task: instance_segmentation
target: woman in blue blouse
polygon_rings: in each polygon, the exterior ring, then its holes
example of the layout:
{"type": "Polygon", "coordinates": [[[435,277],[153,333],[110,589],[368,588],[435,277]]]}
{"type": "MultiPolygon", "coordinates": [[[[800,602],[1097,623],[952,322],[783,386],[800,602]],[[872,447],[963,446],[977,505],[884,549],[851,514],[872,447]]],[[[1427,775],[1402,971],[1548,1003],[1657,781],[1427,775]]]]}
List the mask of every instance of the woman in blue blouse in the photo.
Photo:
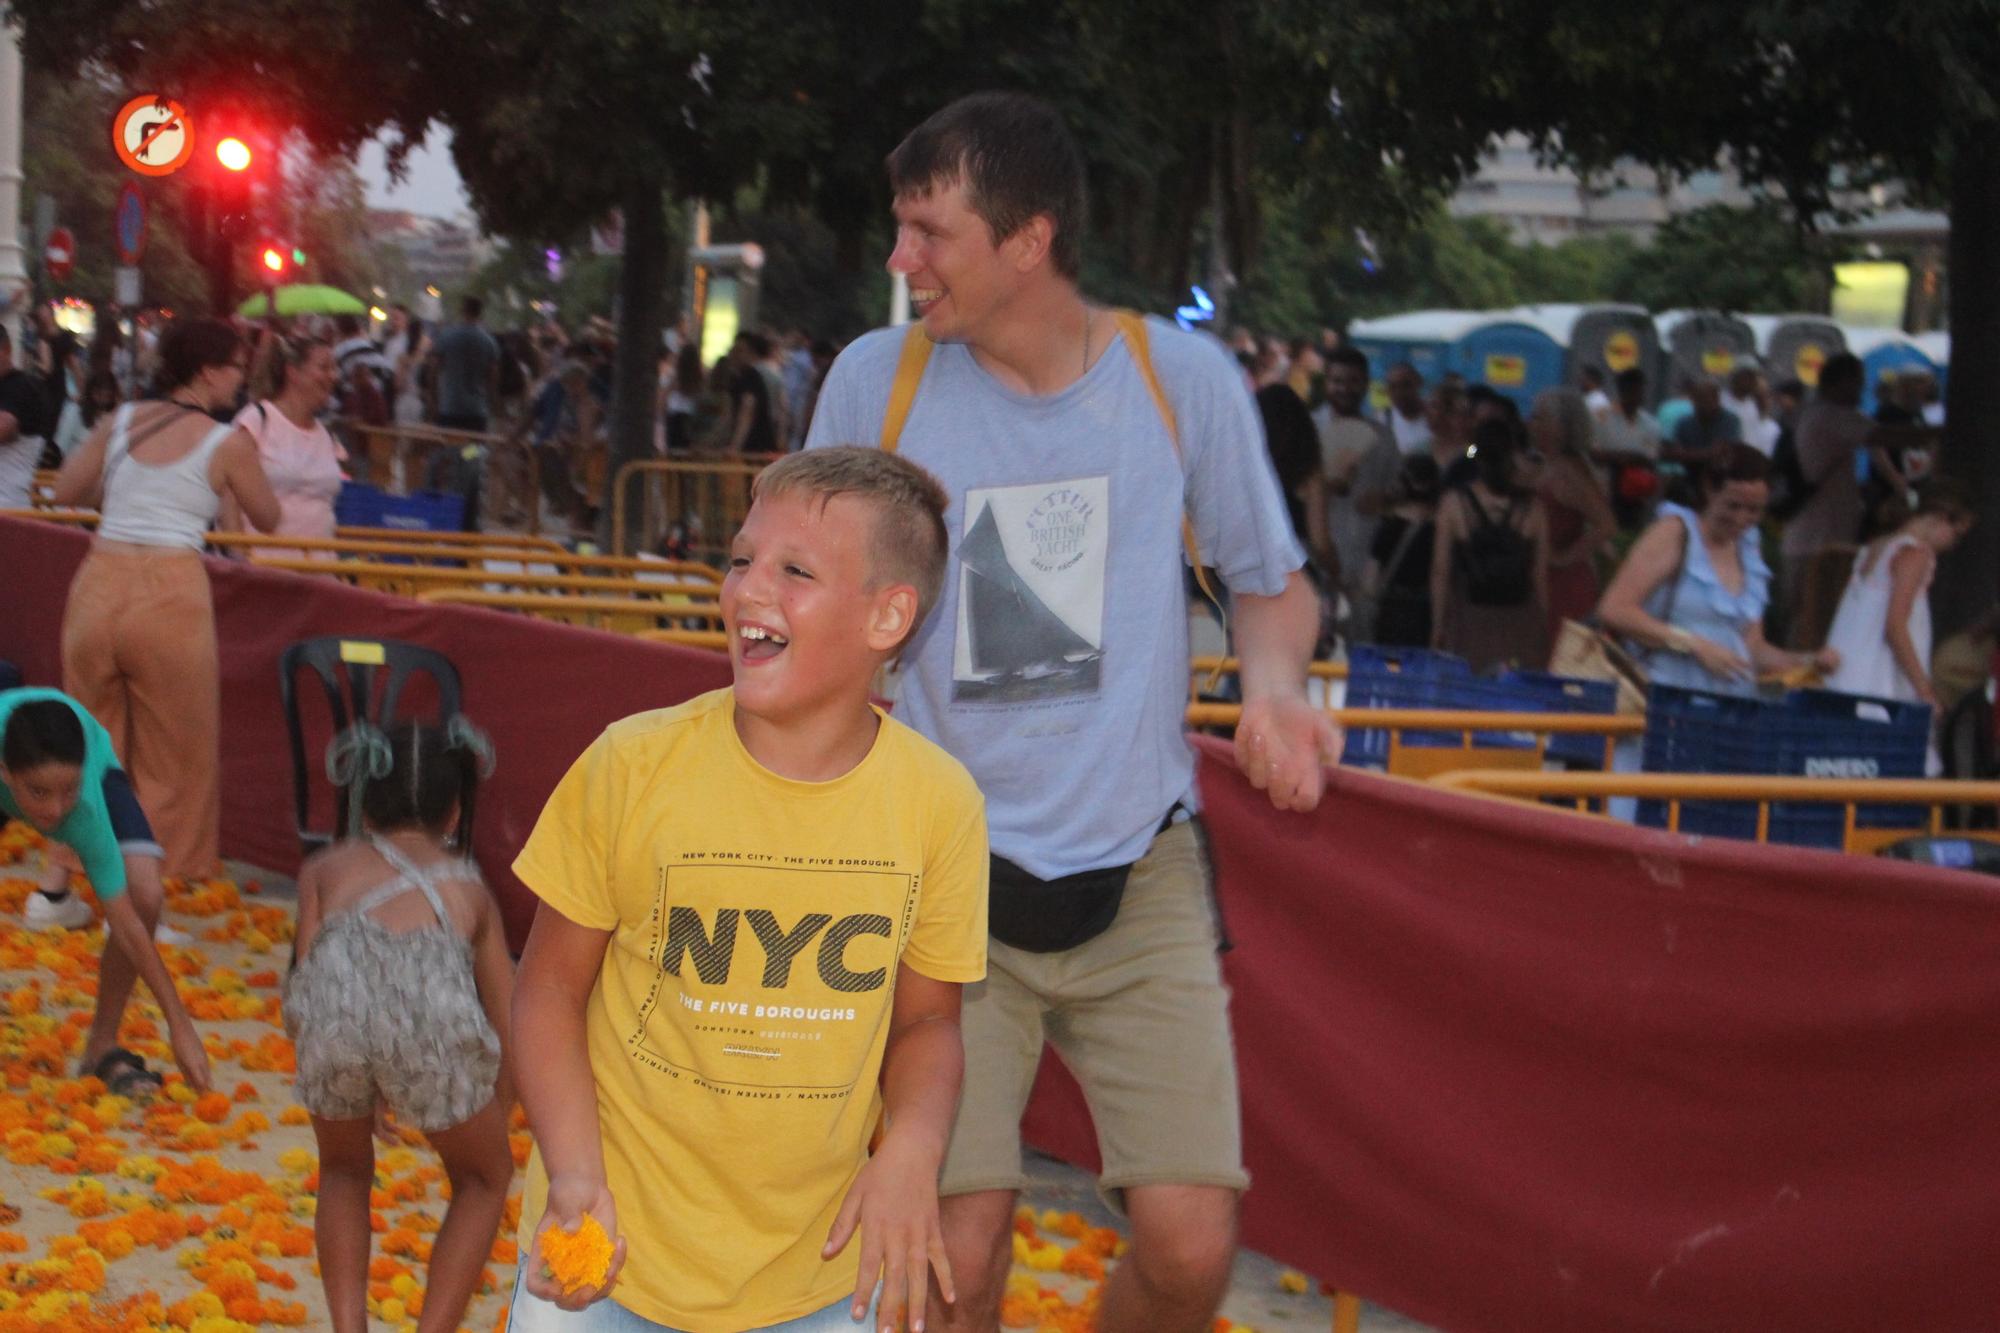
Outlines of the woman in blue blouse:
{"type": "Polygon", "coordinates": [[[1770,646],[1761,631],[1773,576],[1762,556],[1758,527],[1769,497],[1769,461],[1750,445],[1728,444],[1717,449],[1700,476],[1700,512],[1670,503],[1661,505],[1656,518],[1636,542],[1599,603],[1599,620],[1606,630],[1624,637],[1648,670],[1653,683],[1735,695],[1754,695],[1758,676],[1786,672],[1809,664],[1828,672],[1838,667],[1839,655],[1826,647],[1804,655],[1770,646]]]}

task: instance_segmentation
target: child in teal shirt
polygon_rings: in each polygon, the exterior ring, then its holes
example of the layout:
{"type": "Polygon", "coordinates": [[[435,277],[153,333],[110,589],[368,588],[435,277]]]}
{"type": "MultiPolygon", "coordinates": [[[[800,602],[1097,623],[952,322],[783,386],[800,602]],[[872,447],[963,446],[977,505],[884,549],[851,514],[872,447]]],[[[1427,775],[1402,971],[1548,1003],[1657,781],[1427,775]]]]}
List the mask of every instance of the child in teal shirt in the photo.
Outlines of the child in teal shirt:
{"type": "Polygon", "coordinates": [[[78,855],[107,918],[110,935],[101,959],[96,1013],[80,1061],[80,1073],[95,1074],[119,1095],[144,1094],[161,1082],[137,1055],[117,1045],[117,1032],[135,980],[144,979],[164,1014],[175,1061],[192,1086],[205,1091],[210,1085],[209,1064],[198,1034],[178,996],[152,937],[164,902],[160,849],[117,761],[110,735],[80,704],[58,690],[25,688],[0,691],[0,814],[22,819],[78,855]]]}

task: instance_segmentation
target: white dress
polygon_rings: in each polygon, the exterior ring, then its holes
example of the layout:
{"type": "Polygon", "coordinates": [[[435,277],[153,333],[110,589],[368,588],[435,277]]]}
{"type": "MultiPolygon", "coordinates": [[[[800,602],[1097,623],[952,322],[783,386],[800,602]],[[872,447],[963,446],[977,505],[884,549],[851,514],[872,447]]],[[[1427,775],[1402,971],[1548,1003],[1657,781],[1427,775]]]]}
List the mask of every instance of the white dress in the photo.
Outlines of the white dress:
{"type": "MultiPolygon", "coordinates": [[[[1840,652],[1841,666],[1827,678],[1827,687],[1839,692],[1916,703],[1916,689],[1898,665],[1885,637],[1893,581],[1892,568],[1895,557],[1905,548],[1919,544],[1916,537],[1904,534],[1891,538],[1870,562],[1865,549],[1858,557],[1828,635],[1828,646],[1840,652]]],[[[1930,668],[1933,634],[1926,579],[1909,612],[1908,632],[1926,674],[1930,668]]]]}

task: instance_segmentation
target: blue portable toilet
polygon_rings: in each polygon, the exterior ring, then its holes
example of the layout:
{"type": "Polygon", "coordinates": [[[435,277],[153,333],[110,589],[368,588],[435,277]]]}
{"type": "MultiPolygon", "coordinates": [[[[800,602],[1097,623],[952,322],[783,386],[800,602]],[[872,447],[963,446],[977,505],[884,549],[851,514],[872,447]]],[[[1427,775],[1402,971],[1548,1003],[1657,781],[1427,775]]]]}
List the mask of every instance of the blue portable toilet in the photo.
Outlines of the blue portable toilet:
{"type": "Polygon", "coordinates": [[[1746,320],[1723,312],[1681,309],[1661,313],[1654,321],[1660,344],[1660,357],[1651,388],[1654,400],[1674,395],[1679,380],[1705,374],[1720,380],[1726,378],[1743,359],[1758,356],[1757,336],[1746,320]]]}
{"type": "Polygon", "coordinates": [[[1906,371],[1918,371],[1935,376],[1938,368],[1912,337],[1897,328],[1844,327],[1849,352],[1861,358],[1865,380],[1860,410],[1872,416],[1878,406],[1880,385],[1886,380],[1906,371]]]}
{"type": "Polygon", "coordinates": [[[1354,323],[1347,338],[1371,358],[1371,376],[1378,377],[1399,362],[1409,361],[1432,385],[1444,374],[1457,373],[1469,383],[1484,383],[1512,400],[1526,413],[1536,392],[1564,383],[1564,351],[1546,332],[1505,312],[1431,310],[1354,323]]]}
{"type": "Polygon", "coordinates": [[[1545,304],[1516,307],[1510,314],[1546,333],[1564,351],[1564,371],[1560,384],[1579,388],[1585,367],[1597,369],[1605,380],[1607,394],[1614,377],[1627,369],[1640,368],[1651,376],[1659,352],[1658,335],[1651,318],[1642,306],[1622,304],[1545,304]]]}
{"type": "Polygon", "coordinates": [[[1797,379],[1809,389],[1817,386],[1820,369],[1830,357],[1848,351],[1846,335],[1841,326],[1824,316],[1808,314],[1770,315],[1751,314],[1742,317],[1756,336],[1758,353],[1764,364],[1766,377],[1773,387],[1790,379],[1797,379]]]}
{"type": "Polygon", "coordinates": [[[1942,330],[1913,335],[1913,340],[1934,365],[1940,396],[1944,394],[1948,386],[1951,343],[1950,333],[1942,330]]]}
{"type": "Polygon", "coordinates": [[[1434,386],[1449,368],[1446,363],[1446,343],[1439,331],[1459,320],[1474,317],[1472,312],[1439,309],[1413,312],[1351,323],[1346,332],[1346,341],[1368,356],[1371,381],[1371,399],[1378,408],[1387,402],[1381,387],[1386,373],[1396,365],[1407,362],[1418,372],[1427,387],[1434,386]]]}

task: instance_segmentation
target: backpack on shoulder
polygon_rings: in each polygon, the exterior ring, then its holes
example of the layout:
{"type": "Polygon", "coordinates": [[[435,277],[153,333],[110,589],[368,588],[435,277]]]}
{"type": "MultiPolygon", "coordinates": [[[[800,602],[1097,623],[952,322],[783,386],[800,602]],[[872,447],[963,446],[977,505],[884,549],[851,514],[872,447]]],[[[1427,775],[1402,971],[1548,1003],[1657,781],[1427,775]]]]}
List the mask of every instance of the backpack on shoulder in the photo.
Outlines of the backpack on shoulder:
{"type": "Polygon", "coordinates": [[[1455,546],[1454,553],[1466,579],[1467,599],[1473,606],[1503,607],[1523,605],[1532,597],[1535,541],[1513,524],[1521,504],[1514,500],[1496,521],[1479,502],[1469,485],[1461,491],[1476,520],[1470,534],[1455,546]]]}

